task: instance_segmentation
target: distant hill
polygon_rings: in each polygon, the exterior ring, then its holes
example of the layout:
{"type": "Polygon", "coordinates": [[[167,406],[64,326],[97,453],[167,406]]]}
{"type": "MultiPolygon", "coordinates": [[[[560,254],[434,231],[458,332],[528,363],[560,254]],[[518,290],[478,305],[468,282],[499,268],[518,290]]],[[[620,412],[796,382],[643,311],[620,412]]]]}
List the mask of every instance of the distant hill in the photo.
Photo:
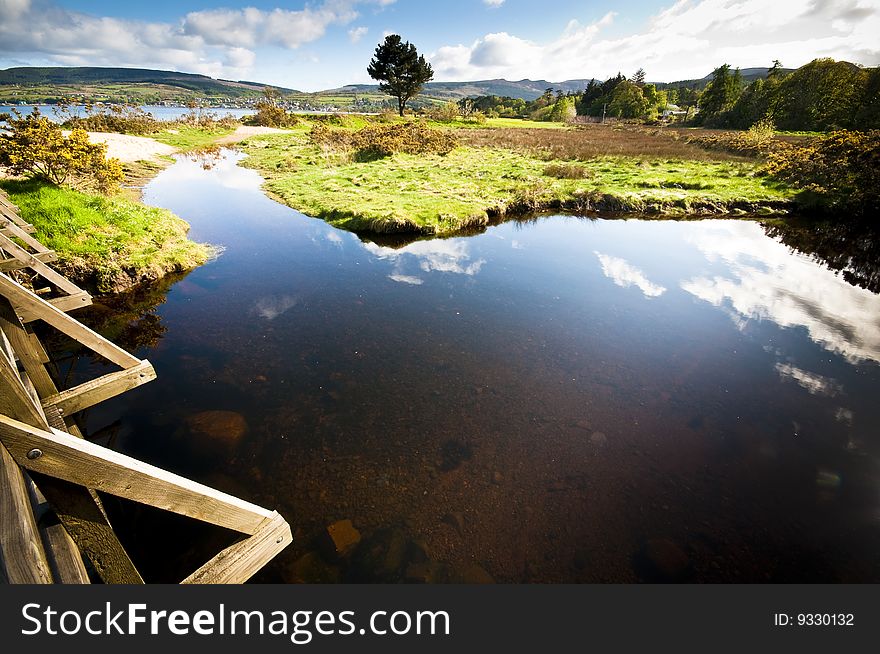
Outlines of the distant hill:
{"type": "MultiPolygon", "coordinates": [[[[456,100],[467,97],[494,95],[533,100],[539,97],[549,88],[566,92],[576,92],[585,89],[590,80],[570,80],[562,82],[549,82],[545,80],[528,80],[510,81],[501,79],[466,82],[431,82],[425,85],[423,95],[432,98],[447,100],[456,100]]],[[[363,85],[347,85],[337,89],[322,92],[319,94],[347,94],[351,93],[366,94],[378,93],[378,85],[363,85]]]]}
{"type": "MultiPolygon", "coordinates": [[[[685,80],[667,83],[655,83],[656,89],[661,90],[671,88],[676,88],[684,86],[689,88],[704,89],[712,78],[712,72],[700,79],[685,80]]],[[[740,70],[740,74],[745,82],[750,83],[758,79],[766,79],[770,68],[746,68],[740,70]]],[[[782,74],[788,74],[793,72],[797,69],[780,68],[782,74]]]]}
{"type": "MultiPolygon", "coordinates": [[[[27,87],[53,86],[62,87],[119,85],[124,84],[161,86],[212,96],[242,97],[261,93],[265,85],[254,82],[224,80],[196,74],[146,69],[89,67],[21,67],[0,70],[0,87],[16,85],[27,87]]],[[[296,92],[290,89],[281,89],[285,92],[296,92]]]]}

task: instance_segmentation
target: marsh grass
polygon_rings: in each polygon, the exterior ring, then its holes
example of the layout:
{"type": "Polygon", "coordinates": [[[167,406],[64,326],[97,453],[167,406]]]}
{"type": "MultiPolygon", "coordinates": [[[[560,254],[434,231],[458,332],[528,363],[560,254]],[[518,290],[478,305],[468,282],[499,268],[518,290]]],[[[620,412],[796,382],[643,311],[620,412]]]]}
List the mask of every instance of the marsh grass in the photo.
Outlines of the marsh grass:
{"type": "Polygon", "coordinates": [[[743,160],[742,156],[722,151],[710,152],[680,137],[677,132],[639,127],[603,125],[588,125],[575,128],[559,129],[511,128],[467,129],[458,130],[459,139],[465,145],[484,148],[502,148],[523,152],[549,160],[587,160],[604,156],[677,159],[696,161],[716,161],[743,160]]]}
{"type": "Polygon", "coordinates": [[[20,209],[22,217],[36,228],[35,238],[59,254],[58,268],[75,280],[103,294],[119,291],[141,282],[154,280],[169,272],[187,270],[206,262],[213,252],[209,246],[191,241],[187,238],[188,224],[167,210],[146,206],[121,196],[111,197],[88,194],[37,182],[4,181],[1,186],[20,209]]]}
{"type": "MultiPolygon", "coordinates": [[[[692,152],[690,145],[678,143],[664,156],[595,156],[581,160],[555,159],[534,149],[546,145],[526,131],[527,146],[513,148],[489,145],[458,147],[446,154],[397,154],[362,163],[311,143],[308,130],[302,129],[283,134],[254,137],[242,146],[249,155],[242,164],[259,170],[266,180],[266,189],[291,207],[347,230],[386,233],[446,234],[487,225],[491,221],[531,211],[556,210],[576,212],[607,211],[664,214],[675,217],[698,214],[765,213],[780,209],[790,199],[790,192],[760,175],[756,163],[733,158],[718,160],[696,147],[700,159],[675,158],[670,152],[692,152]],[[564,175],[547,175],[548,170],[564,175]]],[[[588,149],[578,146],[578,153],[601,151],[591,144],[588,149]]],[[[541,130],[542,136],[557,134],[556,130],[541,130]]],[[[563,135],[577,134],[577,130],[558,131],[563,135]]],[[[466,130],[455,133],[464,142],[466,130]]]]}

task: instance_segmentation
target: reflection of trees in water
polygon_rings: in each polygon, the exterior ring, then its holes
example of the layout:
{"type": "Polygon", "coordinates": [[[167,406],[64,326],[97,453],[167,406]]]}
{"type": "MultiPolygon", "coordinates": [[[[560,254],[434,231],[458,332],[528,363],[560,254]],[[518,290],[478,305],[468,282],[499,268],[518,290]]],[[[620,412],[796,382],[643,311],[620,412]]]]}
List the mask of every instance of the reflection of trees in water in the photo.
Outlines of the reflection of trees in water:
{"type": "Polygon", "coordinates": [[[778,221],[762,224],[767,235],[796,250],[814,257],[832,269],[840,272],[843,278],[852,285],[867,289],[875,293],[880,293],[880,231],[877,227],[857,222],[842,222],[799,220],[783,222],[778,221]]]}
{"type": "MultiPolygon", "coordinates": [[[[156,311],[163,304],[172,285],[182,280],[189,272],[168,275],[156,282],[142,285],[122,294],[95,298],[92,305],[71,314],[78,320],[129,352],[135,352],[143,348],[155,349],[167,330],[156,311]]],[[[103,358],[52,328],[41,328],[38,333],[57,370],[57,380],[61,388],[69,387],[92,376],[97,376],[106,372],[103,358]]]]}
{"type": "Polygon", "coordinates": [[[223,154],[220,147],[215,145],[209,145],[190,152],[186,154],[187,159],[199,165],[202,169],[207,171],[213,169],[223,158],[223,154]]]}

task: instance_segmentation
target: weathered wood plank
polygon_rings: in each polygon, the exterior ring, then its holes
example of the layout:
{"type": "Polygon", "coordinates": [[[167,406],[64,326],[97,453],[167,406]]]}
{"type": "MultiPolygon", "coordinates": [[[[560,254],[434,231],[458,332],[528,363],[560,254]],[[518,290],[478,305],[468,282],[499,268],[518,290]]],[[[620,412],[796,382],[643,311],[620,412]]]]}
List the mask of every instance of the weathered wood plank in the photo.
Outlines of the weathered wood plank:
{"type": "MultiPolygon", "coordinates": [[[[27,264],[23,263],[17,259],[13,258],[0,260],[0,272],[8,272],[28,268],[27,264]]],[[[53,251],[49,251],[47,252],[34,254],[35,258],[44,263],[50,263],[55,261],[58,259],[57,254],[53,251]]],[[[4,230],[0,230],[0,234],[2,234],[4,230]]]]}
{"type": "Polygon", "coordinates": [[[42,402],[44,407],[53,406],[59,410],[63,416],[69,416],[110,398],[149,382],[156,378],[156,373],[149,361],[144,360],[138,365],[129,369],[108,374],[75,387],[43,398],[42,402]]]}
{"type": "Polygon", "coordinates": [[[53,579],[33,515],[27,490],[21,471],[5,448],[0,444],[0,572],[8,583],[23,584],[39,584],[52,583],[53,579]]]}
{"type": "Polygon", "coordinates": [[[69,295],[76,295],[84,291],[65,277],[54,270],[42,262],[22,248],[9,238],[0,233],[0,247],[13,257],[26,264],[32,270],[52,284],[69,295]]]}
{"type": "Polygon", "coordinates": [[[68,584],[89,584],[90,580],[82,558],[72,538],[61,524],[55,524],[40,529],[43,541],[47,559],[51,569],[55,583],[68,584]]]}
{"type": "Polygon", "coordinates": [[[292,543],[292,536],[290,527],[280,514],[274,512],[257,530],[252,536],[225,549],[181,582],[185,584],[235,584],[244,583],[276,556],[281,551],[292,543]]]}
{"type": "Polygon", "coordinates": [[[59,431],[37,428],[4,415],[0,415],[0,439],[16,461],[24,468],[199,520],[251,535],[273,514],[266,509],[125,455],[59,431]],[[41,450],[42,456],[29,459],[26,454],[34,448],[41,450]]]}
{"type": "MultiPolygon", "coordinates": [[[[30,476],[54,508],[59,519],[77,544],[82,553],[88,557],[105,583],[144,583],[114,532],[96,494],[83,486],[33,472],[30,476]]],[[[49,428],[41,406],[33,401],[23,384],[14,365],[5,352],[0,352],[0,411],[6,416],[15,416],[42,428],[49,428]]],[[[77,437],[67,434],[72,440],[77,437]]]]}
{"type": "Polygon", "coordinates": [[[86,584],[91,583],[80,552],[73,540],[61,524],[59,524],[49,502],[28,475],[24,476],[34,516],[42,538],[43,546],[52,574],[55,583],[68,584],[86,584]]]}
{"type": "Polygon", "coordinates": [[[27,227],[32,227],[20,220],[7,220],[2,221],[2,227],[15,237],[19,238],[21,241],[38,253],[45,253],[52,251],[28,233],[27,227]]]}
{"type": "Polygon", "coordinates": [[[6,297],[14,304],[25,307],[36,314],[42,320],[114,363],[124,368],[129,368],[139,364],[140,360],[56,308],[5,275],[0,272],[0,294],[6,297]]]}
{"type": "MultiPolygon", "coordinates": [[[[86,291],[79,292],[81,293],[51,299],[46,301],[60,311],[67,312],[86,307],[92,304],[92,298],[86,291]]],[[[33,322],[41,318],[33,310],[26,307],[18,307],[15,308],[23,323],[28,323],[33,322]]]]}
{"type": "Polygon", "coordinates": [[[36,231],[34,227],[21,218],[16,209],[11,209],[0,204],[0,216],[14,223],[29,233],[33,233],[36,231]]]}

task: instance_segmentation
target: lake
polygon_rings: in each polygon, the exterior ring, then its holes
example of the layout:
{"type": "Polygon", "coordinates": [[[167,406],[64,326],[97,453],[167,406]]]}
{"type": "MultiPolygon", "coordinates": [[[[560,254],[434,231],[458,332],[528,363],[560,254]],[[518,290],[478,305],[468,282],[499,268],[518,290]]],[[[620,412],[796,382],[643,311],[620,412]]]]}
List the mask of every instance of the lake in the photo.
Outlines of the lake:
{"type": "MultiPolygon", "coordinates": [[[[155,105],[146,105],[139,107],[154,116],[159,121],[175,121],[192,112],[187,107],[179,107],[155,105]]],[[[59,120],[54,111],[57,107],[53,105],[30,105],[18,106],[0,105],[0,115],[7,115],[16,110],[25,115],[31,113],[34,108],[38,108],[41,114],[53,120],[59,120]]],[[[229,115],[239,119],[245,116],[255,114],[254,110],[248,109],[211,107],[201,110],[205,113],[211,113],[221,117],[229,115]]],[[[70,115],[82,117],[87,115],[85,109],[82,105],[74,105],[68,108],[70,115]]]]}
{"type": "MultiPolygon", "coordinates": [[[[739,582],[878,582],[880,574],[880,296],[766,234],[760,223],[738,220],[654,221],[551,216],[502,224],[472,236],[414,241],[360,238],[273,202],[261,193],[258,173],[237,166],[240,155],[229,152],[212,167],[183,158],[146,186],[145,202],[173,210],[192,224],[192,238],[223,246],[219,258],[187,275],[79,313],[84,319],[155,365],[158,380],[89,411],[86,426],[98,441],[282,512],[295,530],[295,543],[256,578],[260,581],[739,582]],[[331,523],[349,519],[362,538],[354,553],[339,561],[326,551],[324,533],[331,523]],[[227,428],[220,436],[206,426],[212,420],[227,428]]],[[[214,554],[231,536],[144,508],[111,503],[113,519],[148,581],[177,581],[214,554]]],[[[102,371],[100,364],[82,357],[73,368],[73,379],[102,371]]]]}

